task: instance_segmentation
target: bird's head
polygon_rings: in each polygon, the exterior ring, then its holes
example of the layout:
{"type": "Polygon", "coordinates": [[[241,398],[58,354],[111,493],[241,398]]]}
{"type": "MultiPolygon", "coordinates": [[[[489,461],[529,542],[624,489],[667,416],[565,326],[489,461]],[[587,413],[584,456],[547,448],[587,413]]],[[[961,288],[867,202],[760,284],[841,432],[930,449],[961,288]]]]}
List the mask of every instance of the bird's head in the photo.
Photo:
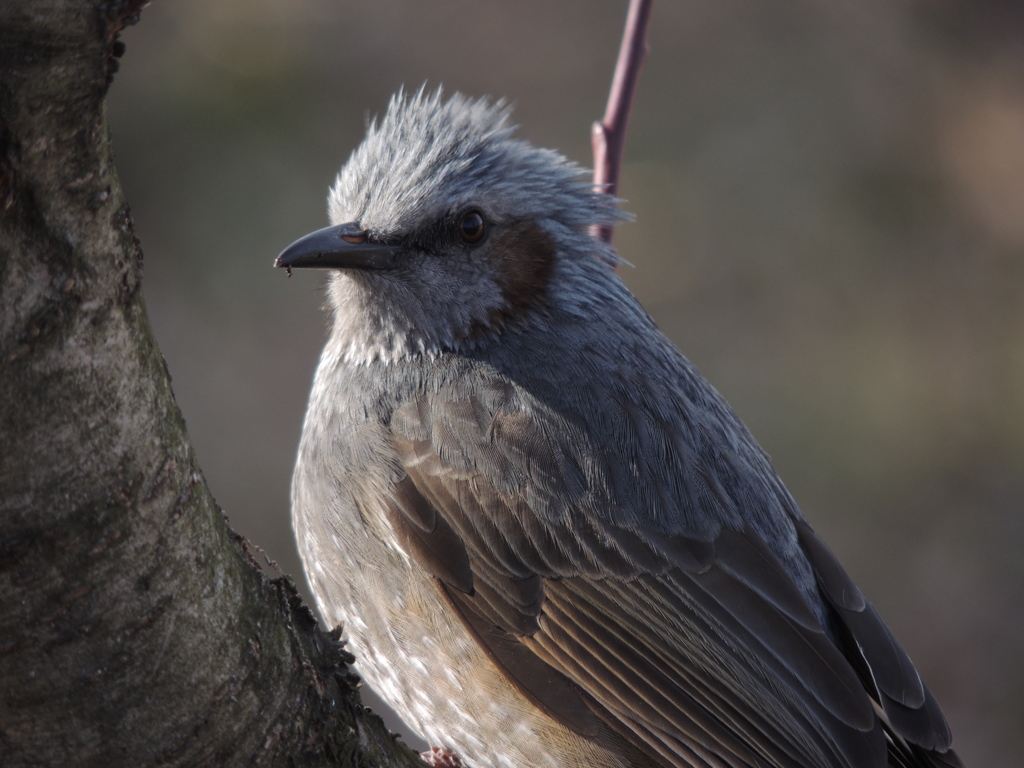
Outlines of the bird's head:
{"type": "Polygon", "coordinates": [[[613,223],[623,218],[613,197],[596,191],[582,178],[583,170],[559,154],[514,138],[507,107],[484,100],[474,101],[458,95],[443,101],[440,90],[429,95],[421,89],[414,97],[394,96],[382,120],[370,124],[366,138],[347,161],[329,195],[330,226],[294,242],[276,260],[280,268],[318,267],[332,269],[329,292],[335,318],[333,335],[340,353],[354,359],[392,359],[485,343],[510,326],[546,309],[561,282],[570,280],[584,258],[591,269],[595,259],[616,260],[612,251],[591,236],[592,225],[613,223]]]}

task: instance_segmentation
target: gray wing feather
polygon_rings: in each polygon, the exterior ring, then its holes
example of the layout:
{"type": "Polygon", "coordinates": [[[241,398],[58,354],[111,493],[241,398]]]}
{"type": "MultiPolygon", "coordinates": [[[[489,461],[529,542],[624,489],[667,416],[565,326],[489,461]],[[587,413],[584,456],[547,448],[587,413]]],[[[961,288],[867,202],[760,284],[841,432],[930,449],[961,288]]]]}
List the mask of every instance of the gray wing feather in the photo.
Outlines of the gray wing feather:
{"type": "MultiPolygon", "coordinates": [[[[945,753],[951,746],[951,733],[938,705],[911,662],[881,618],[848,576],[829,549],[804,521],[798,521],[797,530],[800,541],[808,553],[826,598],[837,612],[856,645],[862,658],[866,662],[881,705],[897,735],[928,750],[945,753]]],[[[958,764],[956,756],[949,752],[948,764],[958,764]]]]}
{"type": "Polygon", "coordinates": [[[440,392],[422,393],[395,409],[390,423],[395,448],[408,474],[397,485],[394,519],[411,527],[410,554],[441,582],[446,597],[507,677],[554,717],[583,733],[593,729],[593,715],[649,754],[673,766],[884,766],[891,736],[911,741],[907,752],[928,765],[913,745],[944,752],[950,745],[944,719],[903,652],[829,552],[798,515],[790,518],[826,600],[813,610],[786,564],[752,527],[737,524],[736,510],[749,504],[765,517],[765,498],[781,487],[774,475],[750,485],[751,458],[704,434],[716,425],[673,424],[663,408],[623,394],[624,408],[600,413],[611,440],[605,445],[589,445],[586,432],[563,414],[544,409],[510,381],[496,376],[440,392]],[[821,615],[835,615],[858,646],[861,658],[852,664],[822,626],[821,615]],[[704,528],[678,524],[679,517],[705,522],[704,528]],[[651,456],[674,471],[653,472],[651,456]],[[885,723],[877,717],[872,694],[886,715],[885,723]],[[857,675],[866,667],[873,677],[868,682],[857,675]],[[631,446],[617,453],[607,446],[631,446]],[[655,509],[659,519],[643,519],[655,509]]]}

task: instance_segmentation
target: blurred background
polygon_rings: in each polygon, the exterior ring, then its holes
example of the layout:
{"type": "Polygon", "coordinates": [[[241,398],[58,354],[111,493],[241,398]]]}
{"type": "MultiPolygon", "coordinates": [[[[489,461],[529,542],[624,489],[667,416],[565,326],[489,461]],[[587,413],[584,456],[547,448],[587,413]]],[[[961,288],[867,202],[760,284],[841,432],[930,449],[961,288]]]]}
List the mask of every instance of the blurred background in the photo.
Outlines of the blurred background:
{"type": "MultiPolygon", "coordinates": [[[[1024,4],[1012,0],[683,0],[656,4],[648,58],[633,114],[621,193],[637,220],[616,232],[618,249],[634,266],[620,272],[658,322],[747,421],[813,523],[896,632],[944,708],[967,766],[1018,767],[1024,747],[1024,4]]],[[[622,1],[481,3],[464,0],[341,2],[337,0],[164,0],[144,9],[141,24],[126,31],[127,54],[110,93],[108,112],[119,170],[145,251],[144,296],[208,483],[236,528],[262,547],[305,589],[288,522],[288,485],[309,385],[327,325],[321,274],[275,272],[272,258],[294,238],[326,224],[325,194],[339,168],[394,90],[424,83],[511,99],[522,136],[590,165],[589,126],[602,113],[627,5],[622,1]]]]}

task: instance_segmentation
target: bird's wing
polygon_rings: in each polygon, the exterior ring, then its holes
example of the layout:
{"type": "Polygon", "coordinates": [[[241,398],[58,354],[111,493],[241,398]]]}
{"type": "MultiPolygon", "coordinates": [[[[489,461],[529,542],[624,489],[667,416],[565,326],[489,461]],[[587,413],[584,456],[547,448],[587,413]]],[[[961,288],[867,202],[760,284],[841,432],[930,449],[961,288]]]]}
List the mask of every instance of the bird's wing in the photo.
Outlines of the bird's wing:
{"type": "MultiPolygon", "coordinates": [[[[920,748],[942,752],[955,763],[944,719],[902,650],[830,553],[806,524],[800,523],[799,537],[833,611],[843,649],[831,640],[783,564],[752,528],[720,526],[705,536],[610,522],[584,510],[590,487],[608,482],[553,436],[565,425],[549,424],[542,412],[524,407],[522,397],[505,381],[461,389],[457,395],[425,394],[395,410],[391,422],[394,444],[408,474],[395,486],[391,517],[408,553],[438,580],[441,591],[508,679],[549,714],[580,733],[592,733],[601,720],[653,758],[671,766],[885,766],[894,740],[905,746],[910,759],[919,759],[920,748]]],[[[712,469],[692,469],[705,485],[704,503],[712,504],[718,486],[712,469]]]]}

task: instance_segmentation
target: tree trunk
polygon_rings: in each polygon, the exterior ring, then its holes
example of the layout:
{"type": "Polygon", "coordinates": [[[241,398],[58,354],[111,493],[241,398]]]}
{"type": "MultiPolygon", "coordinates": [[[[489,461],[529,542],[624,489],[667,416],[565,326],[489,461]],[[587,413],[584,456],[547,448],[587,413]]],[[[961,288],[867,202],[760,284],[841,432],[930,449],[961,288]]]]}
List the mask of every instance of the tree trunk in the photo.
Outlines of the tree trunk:
{"type": "Polygon", "coordinates": [[[271,579],[259,569],[241,537],[231,531],[203,481],[169,385],[169,376],[150,329],[140,291],[142,252],[112,162],[103,103],[123,48],[117,32],[137,18],[141,0],[3,0],[0,4],[0,690],[0,765],[9,766],[415,765],[418,759],[360,705],[340,642],[316,629],[315,621],[286,578],[271,579]]]}

